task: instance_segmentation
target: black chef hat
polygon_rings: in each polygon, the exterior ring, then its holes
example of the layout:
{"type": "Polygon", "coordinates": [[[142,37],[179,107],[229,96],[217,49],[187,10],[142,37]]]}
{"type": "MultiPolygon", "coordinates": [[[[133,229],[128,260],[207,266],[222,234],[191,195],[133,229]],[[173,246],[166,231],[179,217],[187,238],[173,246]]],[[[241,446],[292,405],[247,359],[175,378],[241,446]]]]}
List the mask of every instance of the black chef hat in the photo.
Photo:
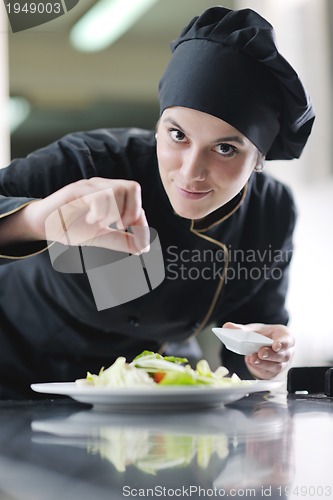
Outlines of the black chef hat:
{"type": "Polygon", "coordinates": [[[263,18],[251,9],[246,9],[235,11],[221,7],[215,7],[207,10],[200,16],[194,18],[171,45],[173,54],[159,85],[160,112],[171,106],[181,106],[191,108],[211,114],[229,123],[251,140],[268,159],[292,159],[300,156],[310,134],[315,115],[309,98],[296,72],[277,50],[273,27],[263,18]]]}

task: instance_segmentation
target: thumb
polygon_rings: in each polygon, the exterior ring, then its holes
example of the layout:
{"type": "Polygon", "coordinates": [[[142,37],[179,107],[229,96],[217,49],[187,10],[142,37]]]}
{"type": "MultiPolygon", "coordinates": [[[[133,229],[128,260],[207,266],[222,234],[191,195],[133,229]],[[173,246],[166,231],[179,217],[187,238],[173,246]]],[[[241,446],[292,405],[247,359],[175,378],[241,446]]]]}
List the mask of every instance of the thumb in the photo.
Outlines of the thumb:
{"type": "Polygon", "coordinates": [[[223,328],[237,329],[246,330],[246,326],[245,325],[232,322],[227,322],[223,324],[223,328]]]}

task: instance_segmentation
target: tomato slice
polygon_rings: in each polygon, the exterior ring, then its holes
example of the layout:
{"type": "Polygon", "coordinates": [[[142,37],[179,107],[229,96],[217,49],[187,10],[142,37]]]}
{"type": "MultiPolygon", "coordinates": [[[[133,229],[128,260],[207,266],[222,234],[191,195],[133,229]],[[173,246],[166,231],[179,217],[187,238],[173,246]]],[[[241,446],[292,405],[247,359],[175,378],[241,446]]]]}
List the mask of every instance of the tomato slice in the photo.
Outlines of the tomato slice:
{"type": "Polygon", "coordinates": [[[163,372],[157,372],[153,374],[153,378],[156,383],[160,383],[163,378],[165,377],[165,373],[163,372]]]}

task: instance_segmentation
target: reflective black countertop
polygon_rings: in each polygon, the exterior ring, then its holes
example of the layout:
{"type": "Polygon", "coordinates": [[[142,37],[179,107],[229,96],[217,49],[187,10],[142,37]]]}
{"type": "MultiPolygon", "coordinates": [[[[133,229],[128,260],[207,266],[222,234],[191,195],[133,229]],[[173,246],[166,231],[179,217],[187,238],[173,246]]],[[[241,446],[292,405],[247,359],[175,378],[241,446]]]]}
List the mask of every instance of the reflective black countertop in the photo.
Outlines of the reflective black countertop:
{"type": "Polygon", "coordinates": [[[288,397],[284,394],[257,393],[227,406],[211,410],[153,413],[119,413],[103,412],[65,398],[19,402],[0,401],[0,500],[114,500],[128,498],[249,498],[328,499],[333,497],[332,451],[333,439],[333,399],[323,397],[288,397]]]}

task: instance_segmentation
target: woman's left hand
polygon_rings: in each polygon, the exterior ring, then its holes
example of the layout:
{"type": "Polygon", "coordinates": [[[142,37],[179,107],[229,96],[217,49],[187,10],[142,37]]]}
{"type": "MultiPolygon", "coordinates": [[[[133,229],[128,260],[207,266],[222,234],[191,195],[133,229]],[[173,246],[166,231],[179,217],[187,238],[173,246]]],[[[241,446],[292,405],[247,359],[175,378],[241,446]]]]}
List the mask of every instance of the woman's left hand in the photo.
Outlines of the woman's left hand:
{"type": "Polygon", "coordinates": [[[245,356],[245,362],[248,369],[254,378],[265,379],[270,379],[276,376],[286,368],[292,359],[294,352],[294,348],[295,340],[290,331],[286,326],[278,324],[272,325],[257,323],[243,325],[227,322],[223,326],[227,328],[231,328],[254,331],[271,338],[274,341],[271,347],[263,347],[259,349],[257,353],[245,356]]]}

